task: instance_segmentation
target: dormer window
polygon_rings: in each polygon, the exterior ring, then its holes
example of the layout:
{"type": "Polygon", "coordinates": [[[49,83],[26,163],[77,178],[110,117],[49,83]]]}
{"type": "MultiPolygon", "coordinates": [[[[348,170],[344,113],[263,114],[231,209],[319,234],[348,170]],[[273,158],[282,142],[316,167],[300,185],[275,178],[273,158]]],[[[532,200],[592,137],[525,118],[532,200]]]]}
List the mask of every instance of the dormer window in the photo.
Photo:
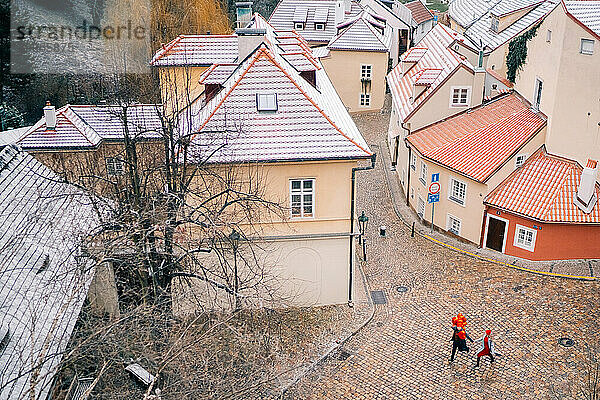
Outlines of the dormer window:
{"type": "Polygon", "coordinates": [[[325,30],[325,24],[323,23],[315,23],[315,30],[321,30],[321,31],[325,30]]]}
{"type": "Polygon", "coordinates": [[[257,110],[260,112],[274,112],[278,110],[277,95],[276,93],[265,93],[263,94],[256,94],[256,100],[257,110]]]}
{"type": "Polygon", "coordinates": [[[294,24],[294,28],[297,30],[304,30],[305,23],[301,22],[297,22],[294,24]]]}
{"type": "Polygon", "coordinates": [[[492,16],[491,19],[491,23],[490,30],[493,32],[498,33],[499,27],[499,19],[498,17],[492,16]]]}

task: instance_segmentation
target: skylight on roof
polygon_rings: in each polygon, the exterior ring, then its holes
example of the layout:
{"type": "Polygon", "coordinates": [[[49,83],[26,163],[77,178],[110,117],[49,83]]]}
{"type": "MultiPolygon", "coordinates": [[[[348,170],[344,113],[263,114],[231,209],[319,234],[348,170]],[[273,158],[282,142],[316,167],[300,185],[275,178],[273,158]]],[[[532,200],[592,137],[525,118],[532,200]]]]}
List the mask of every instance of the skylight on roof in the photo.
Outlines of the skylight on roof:
{"type": "Polygon", "coordinates": [[[256,95],[256,103],[258,112],[273,111],[278,111],[277,97],[277,93],[260,93],[256,95]]]}

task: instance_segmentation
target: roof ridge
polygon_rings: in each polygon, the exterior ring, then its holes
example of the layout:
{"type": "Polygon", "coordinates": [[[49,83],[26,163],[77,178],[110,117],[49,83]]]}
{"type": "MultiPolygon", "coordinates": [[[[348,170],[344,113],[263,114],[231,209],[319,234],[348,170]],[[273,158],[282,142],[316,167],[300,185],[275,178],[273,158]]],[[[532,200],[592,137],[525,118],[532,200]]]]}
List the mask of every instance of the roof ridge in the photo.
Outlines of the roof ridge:
{"type": "MultiPolygon", "coordinates": [[[[301,87],[295,79],[291,77],[288,73],[273,56],[268,48],[263,44],[255,53],[252,60],[229,89],[223,96],[198,129],[198,133],[192,135],[191,140],[204,128],[223,104],[227,98],[239,84],[246,74],[259,59],[265,57],[273,63],[307,99],[332,126],[337,131],[360,149],[370,156],[372,153],[365,149],[344,133],[335,123],[301,87]]],[[[216,102],[217,98],[211,99],[211,102],[216,102]]]]}

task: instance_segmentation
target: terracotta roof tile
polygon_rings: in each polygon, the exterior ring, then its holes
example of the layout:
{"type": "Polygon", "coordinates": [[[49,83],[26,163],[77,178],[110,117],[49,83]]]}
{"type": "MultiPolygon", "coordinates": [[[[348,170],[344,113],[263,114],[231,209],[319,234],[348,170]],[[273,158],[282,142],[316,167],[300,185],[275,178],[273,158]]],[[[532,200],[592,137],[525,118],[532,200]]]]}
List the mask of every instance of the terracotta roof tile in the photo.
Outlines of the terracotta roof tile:
{"type": "Polygon", "coordinates": [[[413,19],[419,24],[423,23],[430,20],[434,18],[434,17],[430,10],[419,0],[416,0],[403,4],[411,11],[413,19]]]}
{"type": "MultiPolygon", "coordinates": [[[[547,154],[543,147],[526,161],[526,163],[512,174],[506,180],[487,196],[485,204],[527,217],[546,222],[567,223],[600,223],[600,206],[597,202],[591,212],[587,214],[580,210],[573,202],[576,194],[583,169],[577,162],[547,154]]],[[[596,197],[600,199],[600,190],[596,184],[596,197]]]]}
{"type": "Polygon", "coordinates": [[[504,96],[492,102],[434,124],[417,131],[407,137],[408,142],[412,145],[424,156],[458,172],[476,181],[484,182],[516,151],[533,137],[547,123],[544,119],[534,112],[514,94],[504,96]]]}

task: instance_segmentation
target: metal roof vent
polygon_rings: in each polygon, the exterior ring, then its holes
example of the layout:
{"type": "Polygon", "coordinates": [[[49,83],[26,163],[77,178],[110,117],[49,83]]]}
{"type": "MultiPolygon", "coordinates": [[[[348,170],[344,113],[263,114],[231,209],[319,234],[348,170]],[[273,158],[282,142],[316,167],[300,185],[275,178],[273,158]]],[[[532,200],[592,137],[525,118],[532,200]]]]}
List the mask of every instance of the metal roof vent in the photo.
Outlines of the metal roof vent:
{"type": "Polygon", "coordinates": [[[593,160],[588,160],[586,167],[583,169],[577,191],[574,197],[574,204],[586,214],[591,212],[597,202],[596,189],[596,181],[598,169],[597,161],[593,160]]]}

